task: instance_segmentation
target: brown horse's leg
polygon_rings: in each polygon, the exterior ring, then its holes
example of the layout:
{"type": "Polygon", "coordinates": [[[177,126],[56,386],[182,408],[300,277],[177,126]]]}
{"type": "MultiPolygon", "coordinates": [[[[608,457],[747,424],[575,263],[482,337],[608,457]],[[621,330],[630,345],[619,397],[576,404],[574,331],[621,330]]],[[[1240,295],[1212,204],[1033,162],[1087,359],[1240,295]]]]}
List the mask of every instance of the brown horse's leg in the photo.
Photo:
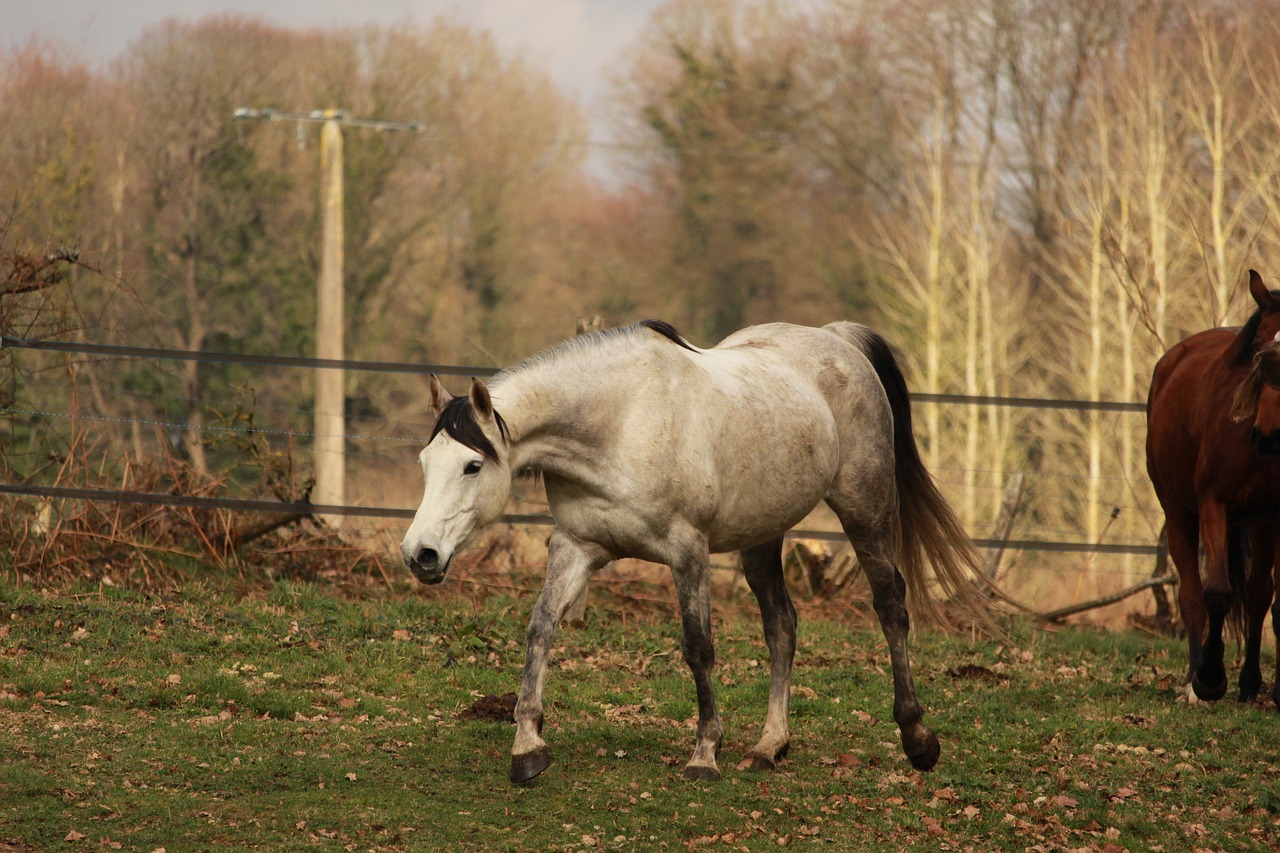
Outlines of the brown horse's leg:
{"type": "Polygon", "coordinates": [[[1273,685],[1272,698],[1279,711],[1280,709],[1280,559],[1277,559],[1274,567],[1273,588],[1276,598],[1271,608],[1273,632],[1276,636],[1276,668],[1273,685]]]}
{"type": "Polygon", "coordinates": [[[1267,613],[1272,597],[1272,575],[1276,545],[1274,528],[1269,525],[1260,525],[1250,530],[1250,561],[1245,592],[1246,604],[1245,656],[1239,680],[1240,690],[1238,700],[1246,703],[1256,697],[1261,688],[1260,653],[1261,640],[1267,613]]]}
{"type": "Polygon", "coordinates": [[[695,749],[683,772],[685,779],[719,780],[722,776],[716,763],[723,737],[723,730],[715,702],[712,678],[715,656],[710,617],[710,582],[705,544],[700,552],[688,554],[684,560],[671,566],[681,613],[683,656],[693,675],[699,709],[695,749]]]}
{"type": "Polygon", "coordinates": [[[1234,600],[1228,572],[1228,540],[1229,530],[1225,508],[1217,502],[1208,502],[1200,508],[1200,536],[1205,552],[1205,579],[1203,600],[1208,623],[1199,664],[1192,676],[1192,687],[1197,697],[1208,702],[1219,699],[1226,693],[1227,681],[1223,660],[1224,654],[1223,626],[1234,600]]]}
{"type": "Polygon", "coordinates": [[[774,768],[779,760],[785,756],[789,748],[789,703],[792,665],[796,646],[796,612],[786,587],[781,560],[782,542],[781,538],[743,551],[741,555],[744,575],[759,604],[766,643],[770,653],[771,673],[768,707],[762,738],[739,763],[739,769],[765,770],[774,768]]]}
{"type": "Polygon", "coordinates": [[[1200,577],[1199,560],[1199,520],[1195,514],[1176,509],[1166,509],[1166,529],[1169,554],[1179,574],[1179,610],[1187,638],[1189,658],[1187,677],[1188,684],[1199,666],[1206,619],[1203,601],[1203,589],[1200,577]]]}
{"type": "Polygon", "coordinates": [[[841,517],[842,524],[857,552],[857,556],[871,587],[874,606],[889,648],[894,684],[894,718],[900,729],[904,752],[916,770],[930,770],[936,763],[940,754],[939,741],[934,731],[922,724],[923,710],[917,698],[908,652],[909,615],[906,606],[906,582],[892,561],[892,538],[885,530],[872,535],[841,517]]]}

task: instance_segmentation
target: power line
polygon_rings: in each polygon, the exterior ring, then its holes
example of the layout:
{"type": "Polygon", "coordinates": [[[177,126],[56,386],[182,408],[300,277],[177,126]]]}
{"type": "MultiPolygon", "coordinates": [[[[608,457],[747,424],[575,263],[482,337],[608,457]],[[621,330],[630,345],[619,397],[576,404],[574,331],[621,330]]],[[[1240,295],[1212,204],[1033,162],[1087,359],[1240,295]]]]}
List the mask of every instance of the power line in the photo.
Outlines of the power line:
{"type": "Polygon", "coordinates": [[[335,369],[427,375],[431,374],[453,376],[492,376],[498,372],[498,368],[427,364],[419,364],[267,355],[237,354],[77,342],[40,340],[0,336],[0,348],[16,348],[120,357],[172,360],[320,369],[335,369]]]}

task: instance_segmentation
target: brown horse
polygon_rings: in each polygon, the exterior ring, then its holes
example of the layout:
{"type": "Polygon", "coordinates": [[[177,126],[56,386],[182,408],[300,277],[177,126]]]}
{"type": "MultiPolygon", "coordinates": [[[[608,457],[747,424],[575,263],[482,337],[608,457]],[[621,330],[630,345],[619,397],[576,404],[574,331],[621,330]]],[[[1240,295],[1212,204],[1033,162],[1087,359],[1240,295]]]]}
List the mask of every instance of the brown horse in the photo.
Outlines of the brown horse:
{"type": "MultiPolygon", "coordinates": [[[[1156,364],[1148,400],[1147,468],[1166,518],[1169,552],[1180,574],[1179,604],[1189,646],[1189,681],[1197,698],[1219,700],[1227,690],[1222,629],[1228,616],[1244,617],[1245,659],[1240,676],[1240,702],[1256,697],[1262,685],[1259,658],[1265,616],[1279,578],[1271,578],[1277,564],[1277,523],[1280,519],[1280,346],[1280,291],[1270,291],[1258,273],[1251,270],[1249,290],[1259,308],[1241,328],[1202,331],[1174,346],[1156,364]],[[1200,547],[1204,549],[1204,580],[1200,571],[1200,547]]],[[[1280,604],[1272,607],[1273,624],[1280,634],[1280,604]]],[[[1280,664],[1272,697],[1280,707],[1280,664]]]]}

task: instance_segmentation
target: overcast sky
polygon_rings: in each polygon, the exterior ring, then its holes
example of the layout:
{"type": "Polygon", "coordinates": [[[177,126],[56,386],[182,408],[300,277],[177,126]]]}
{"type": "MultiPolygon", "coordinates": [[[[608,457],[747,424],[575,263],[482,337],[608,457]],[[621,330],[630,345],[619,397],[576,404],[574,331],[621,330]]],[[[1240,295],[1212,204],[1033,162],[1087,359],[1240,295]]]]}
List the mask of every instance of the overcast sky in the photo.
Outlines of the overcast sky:
{"type": "Polygon", "coordinates": [[[576,95],[592,119],[594,137],[601,138],[606,130],[598,101],[607,91],[610,67],[636,39],[652,12],[667,0],[255,0],[0,0],[0,49],[7,51],[34,38],[60,43],[71,55],[93,61],[115,58],[147,28],[169,17],[192,20],[214,14],[231,13],[253,16],[285,27],[341,27],[365,23],[395,24],[410,20],[425,25],[442,14],[491,31],[503,49],[523,50],[530,59],[543,67],[566,94],[576,95]]]}

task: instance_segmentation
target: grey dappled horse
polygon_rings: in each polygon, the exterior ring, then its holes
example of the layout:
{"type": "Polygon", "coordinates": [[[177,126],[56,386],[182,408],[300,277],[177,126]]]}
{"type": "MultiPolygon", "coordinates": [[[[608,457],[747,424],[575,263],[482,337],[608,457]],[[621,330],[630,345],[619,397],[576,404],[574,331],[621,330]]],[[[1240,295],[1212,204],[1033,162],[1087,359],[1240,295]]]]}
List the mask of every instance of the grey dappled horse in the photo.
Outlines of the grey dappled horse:
{"type": "Polygon", "coordinates": [[[740,550],[744,575],[760,606],[771,663],[771,682],[763,735],[738,767],[770,769],[788,752],[790,677],[795,648],[796,613],[784,584],[781,559],[784,534],[823,500],[835,511],[868,579],[892,661],[895,717],[907,758],[920,770],[932,768],[941,752],[935,732],[923,725],[908,656],[906,592],[927,597],[926,561],[946,591],[964,591],[976,559],[970,542],[921,462],[912,431],[907,387],[887,342],[866,327],[841,321],[821,328],[771,324],[743,329],[710,350],[694,347],[665,322],[647,322],[570,339],[496,375],[488,386],[474,379],[467,395],[452,398],[431,378],[432,399],[439,412],[430,441],[421,454],[425,495],[401,546],[407,568],[424,584],[443,581],[452,558],[505,510],[515,474],[540,473],[554,520],[545,583],[530,618],[510,771],[512,782],[531,780],[552,763],[542,736],[543,691],[552,636],[561,618],[596,570],[616,558],[634,557],[670,566],[682,617],[682,649],[695,681],[699,709],[695,749],[683,772],[687,778],[717,779],[722,727],[713,696],[709,553],[740,550]]]}

